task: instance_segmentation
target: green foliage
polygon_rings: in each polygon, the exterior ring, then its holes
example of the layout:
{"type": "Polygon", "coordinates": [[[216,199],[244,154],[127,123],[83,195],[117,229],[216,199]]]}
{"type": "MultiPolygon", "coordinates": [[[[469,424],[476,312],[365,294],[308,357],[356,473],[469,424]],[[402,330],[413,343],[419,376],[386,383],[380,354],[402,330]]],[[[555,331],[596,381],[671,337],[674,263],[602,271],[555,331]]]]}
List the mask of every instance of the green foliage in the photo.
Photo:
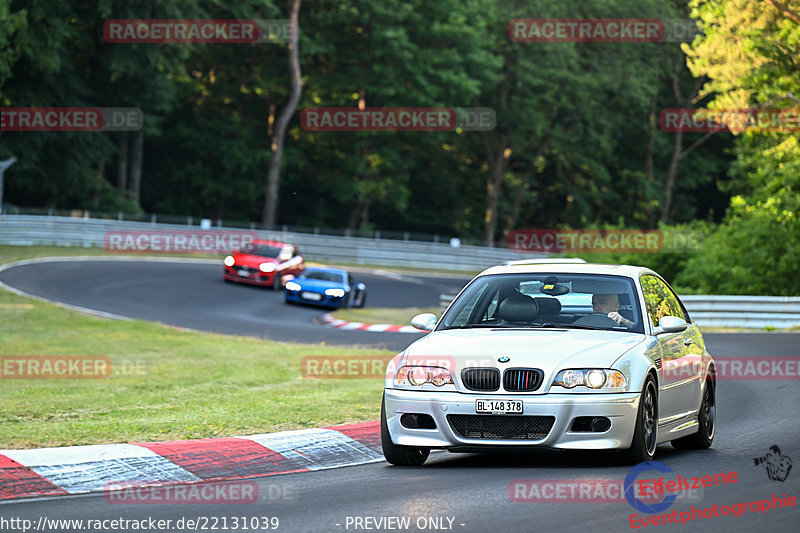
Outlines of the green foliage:
{"type": "MultiPolygon", "coordinates": [[[[699,104],[710,107],[789,106],[799,93],[800,26],[770,5],[741,0],[692,1],[688,9],[704,26],[705,35],[682,47],[669,43],[520,43],[508,39],[508,23],[515,18],[637,17],[675,19],[688,15],[681,4],[666,0],[530,2],[482,0],[345,0],[302,3],[300,53],[305,86],[299,107],[491,107],[497,112],[497,127],[491,132],[309,132],[300,128],[298,112],[290,123],[284,155],[279,220],[285,224],[409,231],[478,238],[485,230],[491,161],[504,156],[496,212],[498,240],[510,229],[563,227],[651,227],[663,201],[665,172],[671,158],[675,135],[652,128],[650,113],[675,105],[674,87],[689,95],[695,76],[707,76],[699,104]],[[648,154],[652,156],[652,174],[645,169],[648,154]]],[[[170,3],[145,0],[0,0],[0,106],[50,106],[141,107],[146,117],[140,206],[117,188],[118,133],[1,133],[0,158],[16,155],[18,162],[6,175],[5,200],[18,205],[123,210],[247,220],[259,219],[270,156],[270,122],[288,99],[289,75],[285,45],[108,44],[102,40],[103,23],[109,19],[285,19],[287,4],[268,0],[178,0],[170,3]]],[[[716,135],[682,160],[672,198],[671,225],[660,226],[666,237],[694,232],[704,239],[700,251],[647,254],[596,254],[589,259],[647,265],[688,291],[728,292],[728,277],[739,292],[766,290],[744,278],[763,279],[772,292],[790,293],[789,269],[760,272],[768,256],[794,257],[797,245],[794,214],[799,211],[797,134],[738,133],[716,135]],[[695,219],[721,220],[730,195],[741,197],[721,228],[695,219]],[[744,245],[755,245],[753,252],[739,253],[744,245]],[[765,239],[772,232],[783,239],[765,239]]],[[[703,137],[686,133],[684,147],[703,137]]],[[[785,3],[797,11],[799,1],[785,3]]]]}
{"type": "MultiPolygon", "coordinates": [[[[732,180],[725,188],[734,195],[727,219],[708,239],[702,253],[692,258],[678,277],[678,282],[701,292],[731,294],[800,295],[800,280],[796,274],[800,254],[800,136],[795,132],[734,131],[737,136],[734,152],[736,159],[730,170],[732,180]]],[[[703,21],[706,35],[685,48],[693,74],[709,76],[704,92],[713,97],[708,107],[716,109],[766,108],[797,107],[796,95],[800,93],[800,79],[797,74],[800,59],[800,25],[770,4],[736,0],[691,1],[693,16],[703,21]]],[[[797,14],[800,2],[793,0],[783,3],[797,14]]]]}
{"type": "MultiPolygon", "coordinates": [[[[570,256],[579,257],[590,262],[617,264],[625,264],[648,267],[658,273],[674,286],[679,275],[686,267],[687,263],[704,250],[710,236],[716,228],[714,224],[704,221],[696,220],[685,224],[659,225],[658,229],[661,233],[664,246],[662,250],[644,253],[596,253],[566,254],[570,256]]],[[[695,292],[691,285],[686,286],[680,285],[680,293],[695,292]]],[[[603,229],[622,229],[622,226],[603,225],[603,229]]]]}
{"type": "MultiPolygon", "coordinates": [[[[601,3],[536,1],[527,5],[485,0],[405,1],[323,0],[302,4],[300,50],[305,90],[299,107],[356,107],[361,98],[367,107],[494,107],[499,125],[484,138],[477,132],[308,132],[301,129],[296,115],[290,124],[282,175],[280,222],[298,225],[355,226],[477,237],[484,227],[488,154],[484,140],[496,147],[500,135],[512,136],[510,159],[500,189],[498,230],[535,225],[617,223],[622,212],[626,223],[641,227],[648,222],[643,214],[656,196],[643,171],[650,96],[670,89],[663,68],[681,56],[676,46],[662,43],[517,43],[508,39],[508,23],[514,17],[638,16],[674,18],[682,13],[666,0],[610,1],[601,3]],[[536,168],[528,184],[522,179],[531,164],[536,168]]],[[[145,0],[64,0],[55,4],[42,0],[16,0],[0,4],[0,103],[5,106],[137,106],[145,112],[145,151],[140,207],[149,212],[250,220],[259,219],[269,158],[269,114],[280,110],[288,96],[288,70],[285,45],[110,44],[102,40],[103,23],[109,19],[285,19],[286,4],[269,1],[178,0],[170,3],[145,0]]],[[[124,191],[116,191],[118,134],[2,133],[0,156],[16,155],[20,161],[7,176],[6,200],[18,205],[116,209],[127,201],[124,191]]],[[[679,219],[690,220],[699,201],[691,191],[715,172],[724,143],[696,161],[708,162],[706,170],[688,160],[679,219]]],[[[669,151],[668,134],[659,134],[656,165],[661,169],[669,151]]]]}
{"type": "Polygon", "coordinates": [[[734,215],[707,240],[703,253],[689,260],[675,282],[680,285],[693,287],[696,292],[708,294],[783,295],[800,295],[800,278],[797,274],[797,266],[800,262],[800,219],[796,216],[783,216],[774,204],[746,205],[742,197],[736,197],[733,203],[734,215]]]}

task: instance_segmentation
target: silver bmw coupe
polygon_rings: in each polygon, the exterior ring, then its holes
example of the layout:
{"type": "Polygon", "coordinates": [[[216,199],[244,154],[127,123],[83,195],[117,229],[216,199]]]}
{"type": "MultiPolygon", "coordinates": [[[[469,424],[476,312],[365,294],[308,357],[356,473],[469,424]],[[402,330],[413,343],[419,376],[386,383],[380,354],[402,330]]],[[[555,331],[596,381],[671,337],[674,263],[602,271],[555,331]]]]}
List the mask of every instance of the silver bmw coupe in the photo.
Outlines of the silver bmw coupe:
{"type": "Polygon", "coordinates": [[[430,313],[415,316],[411,324],[429,333],[394,358],[387,369],[381,416],[382,449],[387,461],[395,465],[422,465],[432,449],[471,452],[504,449],[543,448],[581,450],[617,450],[621,461],[632,464],[653,459],[658,444],[669,442],[676,448],[709,448],[715,432],[715,363],[704,344],[702,334],[671,287],[656,273],[644,267],[601,264],[519,262],[487,269],[466,285],[440,318],[430,313]]]}

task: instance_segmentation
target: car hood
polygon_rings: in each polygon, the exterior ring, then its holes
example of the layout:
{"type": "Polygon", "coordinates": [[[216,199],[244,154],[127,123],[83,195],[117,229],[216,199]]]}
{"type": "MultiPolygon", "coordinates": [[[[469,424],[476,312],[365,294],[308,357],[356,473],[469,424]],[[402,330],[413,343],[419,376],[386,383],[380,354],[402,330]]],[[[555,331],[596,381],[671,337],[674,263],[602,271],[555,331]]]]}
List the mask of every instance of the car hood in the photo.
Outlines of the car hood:
{"type": "Polygon", "coordinates": [[[263,256],[239,253],[238,252],[233,255],[235,261],[235,265],[242,266],[247,266],[256,268],[263,263],[273,263],[277,265],[278,261],[276,258],[265,257],[263,256]]]}
{"type": "Polygon", "coordinates": [[[299,278],[294,280],[295,282],[300,284],[304,290],[324,290],[330,288],[345,288],[344,284],[341,282],[334,282],[322,280],[303,278],[299,278]]]}
{"type": "MultiPolygon", "coordinates": [[[[434,332],[411,344],[405,351],[403,364],[431,364],[453,368],[457,376],[465,368],[480,366],[499,368],[529,367],[541,369],[544,373],[544,382],[549,384],[557,371],[569,368],[609,368],[622,355],[645,340],[645,335],[614,331],[595,331],[571,329],[533,329],[527,330],[474,329],[470,330],[446,330],[434,332]],[[502,357],[508,357],[509,361],[502,363],[497,360],[502,357]]],[[[539,390],[546,393],[546,386],[539,390]]]]}

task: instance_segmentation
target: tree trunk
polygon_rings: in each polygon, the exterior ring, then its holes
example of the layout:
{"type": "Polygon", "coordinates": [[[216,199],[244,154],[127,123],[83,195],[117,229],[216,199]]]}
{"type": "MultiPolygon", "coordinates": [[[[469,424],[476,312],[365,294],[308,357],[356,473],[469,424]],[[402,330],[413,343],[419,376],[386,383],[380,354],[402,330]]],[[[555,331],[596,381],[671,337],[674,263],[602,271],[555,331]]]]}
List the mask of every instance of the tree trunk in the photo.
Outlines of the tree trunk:
{"type": "Polygon", "coordinates": [[[123,196],[127,198],[128,153],[127,132],[124,131],[119,133],[118,144],[117,177],[117,189],[123,196]]]}
{"type": "Polygon", "coordinates": [[[302,82],[298,51],[299,31],[298,19],[301,0],[292,0],[290,15],[290,33],[288,47],[288,59],[290,68],[291,84],[291,91],[289,100],[278,118],[271,144],[271,153],[266,190],[266,196],[262,216],[262,224],[269,226],[275,225],[277,217],[280,181],[280,173],[282,162],[282,154],[286,129],[299,101],[302,90],[302,82]]]}
{"type": "Polygon", "coordinates": [[[141,180],[143,156],[143,146],[144,134],[143,130],[138,130],[135,135],[132,146],[131,162],[130,183],[131,198],[136,204],[140,203],[141,180]]]}
{"type": "MultiPolygon", "coordinates": [[[[649,135],[646,147],[645,162],[645,169],[648,186],[652,187],[655,182],[654,163],[654,154],[656,135],[657,122],[656,111],[656,95],[651,96],[649,119],[649,135]]],[[[654,209],[650,206],[649,202],[646,202],[647,208],[648,228],[653,228],[655,224],[656,213],[654,209]]],[[[648,196],[647,191],[645,191],[645,199],[648,196]]]]}
{"type": "Polygon", "coordinates": [[[504,231],[504,236],[507,240],[509,234],[513,230],[518,218],[523,196],[526,190],[531,177],[535,170],[535,162],[538,157],[536,157],[533,162],[529,165],[523,173],[520,183],[517,188],[513,201],[511,212],[506,220],[506,227],[504,231]]]}
{"type": "Polygon", "coordinates": [[[353,231],[357,229],[360,224],[365,224],[368,216],[369,208],[369,202],[365,199],[361,198],[352,209],[348,220],[347,227],[348,230],[353,231]]]}
{"type": "Polygon", "coordinates": [[[492,156],[490,145],[489,147],[488,138],[484,135],[485,143],[490,163],[490,174],[487,180],[487,200],[484,223],[484,246],[495,247],[495,235],[498,218],[498,207],[500,194],[504,175],[510,156],[510,140],[508,134],[501,134],[498,152],[492,156]]]}
{"type": "Polygon", "coordinates": [[[106,163],[103,159],[97,163],[96,185],[92,199],[92,204],[91,204],[94,209],[98,208],[100,203],[101,195],[105,179],[105,173],[106,163]]]}
{"type": "Polygon", "coordinates": [[[672,195],[680,161],[683,157],[681,153],[683,132],[678,130],[675,135],[672,156],[667,170],[664,188],[664,200],[660,220],[663,223],[667,223],[669,219],[669,215],[672,204],[672,195]]]}

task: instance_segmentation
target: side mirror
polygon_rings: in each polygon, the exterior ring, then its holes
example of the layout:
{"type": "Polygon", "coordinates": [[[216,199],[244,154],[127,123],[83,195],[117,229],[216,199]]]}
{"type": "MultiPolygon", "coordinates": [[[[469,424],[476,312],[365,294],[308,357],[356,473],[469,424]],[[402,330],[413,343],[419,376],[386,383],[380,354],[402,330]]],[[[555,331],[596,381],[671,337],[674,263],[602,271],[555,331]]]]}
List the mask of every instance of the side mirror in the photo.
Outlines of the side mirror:
{"type": "Polygon", "coordinates": [[[683,331],[688,327],[687,323],[681,318],[669,315],[661,317],[659,321],[660,326],[655,329],[655,334],[657,335],[665,333],[675,333],[683,331]]]}
{"type": "Polygon", "coordinates": [[[412,317],[410,324],[415,328],[424,331],[432,331],[435,327],[437,322],[437,318],[434,314],[430,313],[423,313],[412,317]]]}

